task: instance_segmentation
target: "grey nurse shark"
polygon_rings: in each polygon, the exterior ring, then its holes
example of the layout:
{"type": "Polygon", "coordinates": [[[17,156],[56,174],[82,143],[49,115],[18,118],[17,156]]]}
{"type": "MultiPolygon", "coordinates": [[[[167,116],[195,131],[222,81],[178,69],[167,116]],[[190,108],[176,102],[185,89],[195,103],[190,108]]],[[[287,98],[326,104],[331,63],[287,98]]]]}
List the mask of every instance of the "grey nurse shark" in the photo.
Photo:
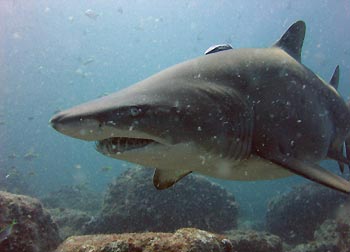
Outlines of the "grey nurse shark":
{"type": "Polygon", "coordinates": [[[328,158],[337,161],[342,172],[349,163],[350,153],[350,111],[346,103],[336,90],[339,78],[338,66],[329,84],[323,80],[301,63],[301,53],[305,32],[305,25],[303,21],[298,21],[291,26],[281,38],[270,48],[231,49],[229,45],[221,45],[208,49],[206,55],[173,66],[118,92],[61,112],[54,116],[50,122],[57,131],[69,136],[88,141],[96,141],[96,147],[98,151],[110,157],[156,168],[153,181],[156,188],[161,189],[168,188],[190,172],[198,172],[206,175],[229,180],[268,180],[297,174],[342,192],[350,192],[350,182],[322,167],[317,163],[328,158]]]}

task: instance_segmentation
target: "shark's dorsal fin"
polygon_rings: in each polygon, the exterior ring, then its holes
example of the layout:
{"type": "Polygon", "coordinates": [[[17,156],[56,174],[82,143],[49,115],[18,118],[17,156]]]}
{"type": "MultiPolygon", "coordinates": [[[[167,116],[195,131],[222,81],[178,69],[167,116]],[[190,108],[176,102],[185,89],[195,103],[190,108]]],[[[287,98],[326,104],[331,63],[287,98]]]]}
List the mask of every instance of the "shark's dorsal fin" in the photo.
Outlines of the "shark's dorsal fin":
{"type": "Polygon", "coordinates": [[[332,77],[330,81],[330,85],[332,85],[336,90],[338,89],[339,81],[339,65],[336,66],[338,67],[336,67],[332,77]]]}
{"type": "Polygon", "coordinates": [[[281,48],[298,61],[301,62],[301,53],[304,39],[305,35],[306,26],[304,22],[302,21],[297,21],[297,22],[290,26],[288,30],[284,33],[280,40],[276,42],[276,43],[272,46],[281,48]]]}
{"type": "Polygon", "coordinates": [[[164,170],[156,169],[153,178],[153,182],[155,187],[159,190],[165,189],[170,187],[184,177],[190,173],[191,173],[191,171],[171,170],[164,170]]]}

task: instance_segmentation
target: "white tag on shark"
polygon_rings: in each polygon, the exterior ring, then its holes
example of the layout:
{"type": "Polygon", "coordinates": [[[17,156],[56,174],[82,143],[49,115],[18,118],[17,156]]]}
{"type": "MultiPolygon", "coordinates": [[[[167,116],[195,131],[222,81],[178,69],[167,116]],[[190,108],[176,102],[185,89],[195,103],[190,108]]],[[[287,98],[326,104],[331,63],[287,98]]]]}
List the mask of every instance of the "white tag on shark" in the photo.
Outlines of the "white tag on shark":
{"type": "Polygon", "coordinates": [[[229,44],[217,44],[219,45],[214,45],[210,47],[206,50],[204,54],[206,55],[209,54],[218,52],[232,49],[234,48],[229,44]]]}

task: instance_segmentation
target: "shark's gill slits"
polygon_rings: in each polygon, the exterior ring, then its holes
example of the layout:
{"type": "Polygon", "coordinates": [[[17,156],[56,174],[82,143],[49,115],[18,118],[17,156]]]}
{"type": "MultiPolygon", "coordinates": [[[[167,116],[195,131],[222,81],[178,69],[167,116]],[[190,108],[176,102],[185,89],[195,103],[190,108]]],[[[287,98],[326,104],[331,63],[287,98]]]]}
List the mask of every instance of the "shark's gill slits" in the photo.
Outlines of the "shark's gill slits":
{"type": "Polygon", "coordinates": [[[122,152],[144,147],[152,143],[156,143],[156,142],[150,139],[133,138],[119,137],[113,137],[115,138],[110,138],[99,141],[96,142],[96,149],[100,152],[104,153],[105,154],[113,154],[122,153],[122,152]]]}

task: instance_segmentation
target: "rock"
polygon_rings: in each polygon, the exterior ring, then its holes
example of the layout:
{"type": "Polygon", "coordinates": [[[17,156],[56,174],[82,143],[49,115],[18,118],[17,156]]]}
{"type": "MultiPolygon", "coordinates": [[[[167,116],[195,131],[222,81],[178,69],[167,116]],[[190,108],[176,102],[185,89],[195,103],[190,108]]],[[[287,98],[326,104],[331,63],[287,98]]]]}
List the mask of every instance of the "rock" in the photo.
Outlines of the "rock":
{"type": "Polygon", "coordinates": [[[7,239],[0,241],[0,252],[18,252],[22,251],[29,252],[39,252],[43,251],[47,252],[51,251],[57,247],[61,241],[58,231],[58,227],[52,220],[47,211],[43,209],[41,203],[36,199],[27,196],[11,194],[9,193],[0,191],[0,230],[8,226],[15,220],[17,224],[13,225],[12,232],[8,235],[7,239]]]}
{"type": "Polygon", "coordinates": [[[312,183],[296,187],[289,193],[274,199],[269,203],[266,221],[267,230],[270,232],[279,236],[286,242],[294,244],[303,243],[313,240],[315,230],[327,219],[332,217],[335,211],[346,199],[346,195],[320,185],[312,183]]]}
{"type": "Polygon", "coordinates": [[[201,230],[190,228],[177,230],[174,234],[170,233],[140,233],[120,234],[74,236],[69,238],[63,243],[59,247],[55,252],[88,252],[92,251],[97,252],[151,252],[155,251],[168,252],[210,252],[214,251],[219,252],[226,252],[231,251],[231,245],[229,241],[223,238],[223,236],[217,235],[201,230]]]}
{"type": "MultiPolygon", "coordinates": [[[[288,251],[290,252],[348,252],[348,249],[342,250],[342,244],[343,238],[341,234],[338,229],[338,223],[334,220],[328,219],[323,222],[315,232],[314,235],[314,240],[308,243],[304,244],[299,244],[294,248],[288,251]]],[[[349,248],[349,246],[346,247],[349,248]]]]}
{"type": "MultiPolygon", "coordinates": [[[[34,195],[35,189],[34,189],[32,184],[28,182],[28,175],[21,171],[15,166],[2,166],[0,169],[0,191],[5,191],[16,194],[34,195]]],[[[17,155],[13,154],[12,154],[14,158],[17,155]]]]}
{"type": "Polygon", "coordinates": [[[189,175],[170,188],[160,191],[154,188],[152,182],[153,170],[145,168],[137,168],[128,170],[119,177],[116,180],[110,187],[105,197],[102,210],[93,224],[88,227],[88,233],[113,233],[136,232],[152,231],[157,232],[172,232],[183,227],[193,227],[214,232],[220,232],[233,229],[237,223],[237,219],[238,207],[232,194],[231,194],[218,185],[213,183],[201,176],[193,175],[189,175]]]}
{"type": "Polygon", "coordinates": [[[337,244],[338,241],[340,237],[339,234],[337,230],[337,224],[335,220],[327,219],[318,227],[314,233],[314,239],[315,241],[319,241],[324,243],[328,243],[337,244]]]}
{"type": "Polygon", "coordinates": [[[62,208],[56,208],[54,209],[48,209],[49,213],[51,214],[52,218],[59,228],[60,238],[61,236],[64,240],[65,239],[70,236],[76,235],[80,235],[84,234],[85,226],[88,223],[94,218],[87,213],[79,210],[74,209],[62,208]]]}
{"type": "Polygon", "coordinates": [[[64,208],[80,210],[85,212],[94,213],[99,212],[101,205],[101,195],[97,193],[91,191],[85,186],[80,186],[74,185],[76,186],[66,186],[54,192],[50,192],[47,196],[42,198],[41,200],[43,204],[46,208],[64,208]]]}
{"type": "Polygon", "coordinates": [[[178,229],[175,233],[139,233],[121,234],[99,235],[73,236],[67,239],[64,243],[60,245],[56,252],[111,252],[246,252],[250,251],[259,252],[282,252],[282,246],[281,241],[278,237],[264,233],[260,233],[252,231],[234,231],[226,235],[219,235],[192,228],[178,229]]]}
{"type": "Polygon", "coordinates": [[[338,245],[340,252],[349,252],[350,244],[350,198],[349,200],[337,210],[335,223],[336,221],[336,228],[335,230],[339,236],[338,245]]]}
{"type": "Polygon", "coordinates": [[[233,249],[232,251],[237,252],[244,252],[248,251],[261,252],[269,251],[267,252],[282,252],[282,240],[277,236],[264,232],[259,232],[251,230],[234,230],[226,233],[226,234],[232,245],[233,249]]]}
{"type": "Polygon", "coordinates": [[[296,247],[291,250],[287,251],[290,252],[340,252],[336,245],[332,244],[324,243],[319,243],[314,241],[309,243],[297,245],[296,247]]]}

